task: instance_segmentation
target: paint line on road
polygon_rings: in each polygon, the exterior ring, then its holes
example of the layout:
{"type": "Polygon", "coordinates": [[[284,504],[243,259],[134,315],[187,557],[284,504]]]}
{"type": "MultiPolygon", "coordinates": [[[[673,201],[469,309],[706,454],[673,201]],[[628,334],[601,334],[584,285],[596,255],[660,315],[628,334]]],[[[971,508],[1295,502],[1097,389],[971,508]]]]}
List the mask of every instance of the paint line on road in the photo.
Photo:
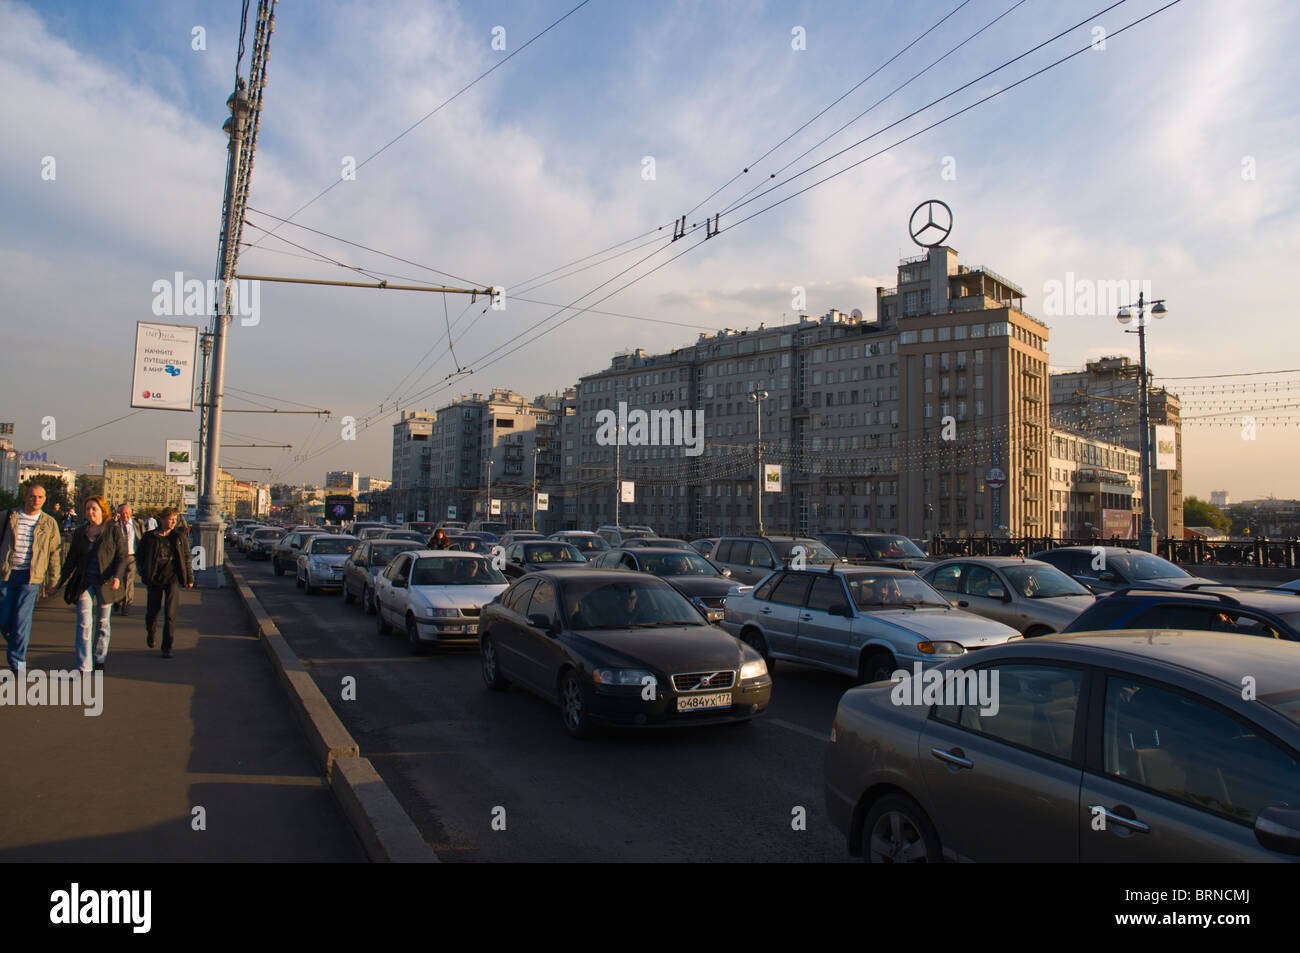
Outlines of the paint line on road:
{"type": "Polygon", "coordinates": [[[820,732],[781,719],[771,718],[761,718],[759,722],[775,725],[798,733],[822,742],[829,742],[830,737],[828,733],[820,732]]]}

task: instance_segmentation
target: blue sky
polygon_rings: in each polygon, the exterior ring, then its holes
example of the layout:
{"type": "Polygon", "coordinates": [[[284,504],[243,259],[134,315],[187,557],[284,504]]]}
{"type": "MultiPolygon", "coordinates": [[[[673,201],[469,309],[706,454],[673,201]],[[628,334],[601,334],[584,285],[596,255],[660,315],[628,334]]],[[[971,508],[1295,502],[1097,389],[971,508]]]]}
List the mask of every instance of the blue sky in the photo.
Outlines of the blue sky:
{"type": "MultiPolygon", "coordinates": [[[[445,331],[441,299],[428,295],[264,286],[261,323],[230,334],[229,385],[331,409],[334,419],[227,417],[227,428],[296,449],[230,451],[228,461],[275,467],[275,479],[321,482],[327,468],[388,474],[392,422],[375,412],[380,401],[405,389],[432,410],[456,394],[506,385],[531,396],[564,387],[626,347],[665,350],[694,340],[699,328],[758,326],[789,315],[792,286],[808,288],[808,311],[872,309],[875,285],[892,283],[910,208],[930,196],[948,200],[957,218],[950,242],[966,264],[987,264],[1027,289],[1026,309],[1049,322],[1052,366],[1069,369],[1104,354],[1136,352],[1111,316],[1044,315],[1045,284],[1075,278],[1147,280],[1173,313],[1151,331],[1150,360],[1158,375],[1178,376],[1300,367],[1287,278],[1296,257],[1300,167],[1293,50],[1300,12],[1285,0],[1242,5],[1224,0],[1187,1],[1022,86],[700,246],[596,307],[678,322],[683,328],[588,313],[488,369],[428,393],[454,366],[444,351],[418,387],[395,387],[445,331]],[[335,444],[343,414],[369,419],[356,441],[335,444]]],[[[960,2],[630,3],[595,0],[301,213],[300,223],[507,291],[505,312],[468,311],[456,332],[459,359],[489,358],[502,343],[555,310],[511,298],[521,280],[668,222],[700,201],[954,8],[960,2]],[[791,49],[793,28],[803,27],[807,49],[791,49]],[[642,178],[643,157],[655,158],[655,180],[642,178]]],[[[127,412],[134,322],[150,319],[151,283],[178,270],[206,279],[213,270],[225,152],[221,128],[233,70],[238,3],[18,3],[0,0],[0,76],[5,144],[0,150],[0,289],[7,315],[2,419],[16,421],[19,449],[40,447],[40,418],[53,414],[63,437],[127,412]],[[40,179],[44,156],[56,157],[57,180],[40,179]],[[204,27],[207,50],[191,49],[193,27],[204,27]]],[[[278,9],[250,206],[285,216],[339,177],[344,155],[361,160],[507,53],[492,50],[493,27],[504,27],[508,53],[574,4],[561,3],[286,3],[278,9]]],[[[1106,1],[1029,0],[791,170],[864,136],[1076,22],[1087,24],[1060,41],[823,168],[829,172],[1013,81],[1162,5],[1156,0],[1129,0],[1094,20],[1106,1]]],[[[1187,492],[1300,496],[1295,423],[1243,441],[1236,429],[1184,428],[1187,492]]],[[[690,219],[721,208],[1014,4],[1012,0],[968,0],[948,21],[690,219]]],[[[162,456],[162,439],[191,435],[195,419],[151,411],[49,448],[51,458],[83,470],[112,452],[162,456]]],[[[272,238],[243,254],[243,271],[347,279],[346,271],[284,255],[304,253],[272,238]]],[[[347,263],[428,281],[431,273],[286,226],[278,234],[347,263]]],[[[524,297],[566,304],[641,256],[637,254],[538,288],[524,297]]],[[[725,227],[768,200],[722,218],[725,227]]]]}

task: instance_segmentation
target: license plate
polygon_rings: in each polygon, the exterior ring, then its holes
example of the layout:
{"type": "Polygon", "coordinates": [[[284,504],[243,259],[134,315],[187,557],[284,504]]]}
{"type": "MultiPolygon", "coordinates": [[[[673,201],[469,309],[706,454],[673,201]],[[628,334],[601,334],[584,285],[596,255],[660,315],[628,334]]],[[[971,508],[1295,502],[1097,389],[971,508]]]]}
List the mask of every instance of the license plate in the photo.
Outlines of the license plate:
{"type": "Polygon", "coordinates": [[[679,696],[677,700],[677,708],[678,712],[730,707],[732,703],[732,694],[727,692],[702,695],[679,696]]]}

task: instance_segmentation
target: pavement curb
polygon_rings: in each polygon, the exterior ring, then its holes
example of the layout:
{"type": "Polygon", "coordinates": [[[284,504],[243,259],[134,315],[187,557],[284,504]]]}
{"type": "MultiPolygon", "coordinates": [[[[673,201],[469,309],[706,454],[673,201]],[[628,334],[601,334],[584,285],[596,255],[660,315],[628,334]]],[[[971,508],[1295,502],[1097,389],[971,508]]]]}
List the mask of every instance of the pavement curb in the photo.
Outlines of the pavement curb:
{"type": "Polygon", "coordinates": [[[224,567],[288,697],[299,724],[337,800],[372,862],[439,862],[417,828],[368,759],[361,757],[356,743],[310,675],[252,591],[241,572],[227,559],[224,567]]]}

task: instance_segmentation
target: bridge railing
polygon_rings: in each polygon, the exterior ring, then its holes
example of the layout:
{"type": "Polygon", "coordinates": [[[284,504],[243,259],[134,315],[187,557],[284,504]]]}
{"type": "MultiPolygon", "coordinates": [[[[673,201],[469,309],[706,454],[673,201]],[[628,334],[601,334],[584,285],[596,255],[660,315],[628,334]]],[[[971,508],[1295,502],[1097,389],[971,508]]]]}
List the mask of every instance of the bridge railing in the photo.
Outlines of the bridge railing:
{"type": "MultiPolygon", "coordinates": [[[[1161,539],[1157,545],[1157,554],[1175,563],[1197,565],[1244,566],[1296,569],[1300,567],[1300,539],[1273,540],[1262,538],[1249,541],[1222,541],[1161,539]]],[[[936,537],[930,541],[930,556],[937,558],[961,556],[1029,556],[1042,550],[1065,546],[1112,546],[1136,548],[1136,541],[1121,539],[1026,537],[936,537]]]]}

